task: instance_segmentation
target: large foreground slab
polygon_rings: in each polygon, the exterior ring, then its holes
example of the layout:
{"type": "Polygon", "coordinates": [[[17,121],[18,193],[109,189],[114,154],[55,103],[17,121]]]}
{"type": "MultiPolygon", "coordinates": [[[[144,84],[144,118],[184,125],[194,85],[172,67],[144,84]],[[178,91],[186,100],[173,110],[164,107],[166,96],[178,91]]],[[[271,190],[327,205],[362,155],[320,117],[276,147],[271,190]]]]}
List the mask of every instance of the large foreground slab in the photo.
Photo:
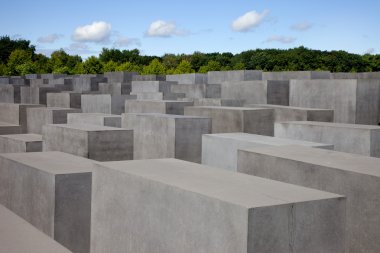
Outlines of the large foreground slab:
{"type": "Polygon", "coordinates": [[[0,203],[21,217],[46,234],[50,236],[63,245],[74,252],[89,253],[90,237],[91,195],[91,184],[92,176],[91,172],[92,164],[90,160],[68,154],[57,152],[39,152],[35,153],[22,153],[0,154],[0,203]]]}
{"type": "Polygon", "coordinates": [[[203,164],[232,171],[237,171],[237,157],[238,149],[243,149],[257,147],[279,146],[294,145],[329,149],[333,149],[333,145],[311,142],[294,140],[267,136],[243,133],[226,133],[224,134],[204,134],[202,137],[202,164],[203,164]]]}
{"type": "Polygon", "coordinates": [[[111,252],[115,253],[128,252],[151,253],[151,252],[180,253],[204,252],[211,253],[232,253],[263,252],[302,253],[307,252],[344,253],[344,225],[345,201],[342,196],[237,173],[230,172],[201,165],[173,159],[97,163],[95,167],[92,204],[93,210],[92,220],[91,247],[92,253],[111,252]]]}
{"type": "Polygon", "coordinates": [[[375,253],[380,252],[380,194],[380,159],[338,152],[319,149],[314,149],[296,146],[288,146],[286,147],[256,148],[247,150],[239,151],[238,171],[266,178],[318,189],[344,195],[347,197],[347,240],[346,238],[348,252],[353,253],[375,253]]]}
{"type": "Polygon", "coordinates": [[[302,140],[326,143],[330,143],[334,145],[334,150],[345,152],[359,154],[376,157],[380,157],[380,126],[351,124],[345,124],[321,122],[293,121],[291,122],[283,122],[275,123],[275,136],[285,138],[302,140]]]}

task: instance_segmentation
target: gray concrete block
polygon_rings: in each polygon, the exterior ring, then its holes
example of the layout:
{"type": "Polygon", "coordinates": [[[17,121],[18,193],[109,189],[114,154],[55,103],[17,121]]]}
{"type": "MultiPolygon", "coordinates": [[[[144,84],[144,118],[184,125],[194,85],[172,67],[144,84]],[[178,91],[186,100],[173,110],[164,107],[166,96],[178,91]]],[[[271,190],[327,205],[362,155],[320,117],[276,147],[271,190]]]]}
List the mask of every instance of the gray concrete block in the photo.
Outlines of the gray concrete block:
{"type": "Polygon", "coordinates": [[[35,153],[20,153],[0,154],[0,203],[30,223],[38,229],[48,235],[52,237],[61,244],[74,252],[79,252],[88,253],[90,249],[91,189],[92,175],[92,163],[90,160],[59,152],[39,152],[35,153]]]}
{"type": "Polygon", "coordinates": [[[60,92],[60,89],[57,88],[53,86],[45,85],[31,85],[30,88],[31,103],[34,104],[39,104],[46,105],[47,103],[47,93],[53,93],[60,92]]]}
{"type": "Polygon", "coordinates": [[[52,124],[43,126],[43,151],[59,151],[99,161],[108,161],[129,160],[133,159],[133,131],[125,129],[87,124],[52,124]]]}
{"type": "Polygon", "coordinates": [[[9,79],[9,77],[7,77],[1,76],[0,79],[0,84],[10,84],[9,79]]]}
{"type": "Polygon", "coordinates": [[[194,99],[194,106],[224,106],[241,107],[244,105],[245,101],[245,100],[228,99],[214,98],[203,98],[199,99],[194,99]]]}
{"type": "Polygon", "coordinates": [[[8,209],[1,205],[0,206],[0,243],[2,252],[11,253],[20,253],[24,252],[33,253],[69,253],[72,252],[65,248],[61,245],[38,230],[30,224],[12,212],[8,209]]]}
{"type": "Polygon", "coordinates": [[[184,108],[187,106],[192,106],[193,102],[180,101],[166,100],[126,100],[125,105],[125,113],[156,113],[167,114],[184,115],[184,108]]]}
{"type": "Polygon", "coordinates": [[[0,122],[5,122],[16,125],[20,125],[21,127],[21,132],[23,133],[27,133],[27,109],[30,108],[40,108],[44,107],[43,105],[23,104],[1,103],[0,104],[0,122]]]}
{"type": "Polygon", "coordinates": [[[380,84],[380,79],[365,80],[364,79],[348,79],[344,80],[290,80],[290,106],[329,109],[334,109],[334,122],[345,123],[378,125],[379,119],[380,84]]]}
{"type": "Polygon", "coordinates": [[[330,122],[334,122],[334,111],[331,109],[324,109],[308,108],[296,107],[276,105],[262,104],[250,104],[245,107],[254,108],[269,108],[274,109],[275,117],[275,122],[290,121],[311,121],[330,122]]]}
{"type": "Polygon", "coordinates": [[[82,112],[85,113],[100,113],[111,114],[111,95],[107,94],[83,94],[81,97],[81,104],[82,112]]]}
{"type": "Polygon", "coordinates": [[[99,89],[99,83],[102,83],[107,82],[107,78],[102,75],[80,75],[82,76],[74,77],[73,80],[73,91],[75,92],[84,93],[82,92],[98,91],[99,89]]]}
{"type": "Polygon", "coordinates": [[[80,113],[81,111],[80,109],[68,108],[43,107],[42,107],[38,108],[27,108],[27,132],[29,133],[42,134],[42,127],[47,124],[63,124],[67,123],[67,113],[80,113]]]}
{"type": "Polygon", "coordinates": [[[151,74],[153,75],[136,75],[132,77],[132,81],[166,81],[166,76],[164,75],[157,75],[151,74]]]}
{"type": "Polygon", "coordinates": [[[154,92],[139,92],[135,93],[131,93],[132,96],[136,96],[136,99],[139,100],[177,100],[185,97],[185,94],[179,93],[172,93],[154,92]]]}
{"type": "Polygon", "coordinates": [[[12,135],[1,135],[0,138],[0,153],[11,153],[32,152],[42,152],[42,137],[41,135],[33,134],[16,134],[12,135]]]}
{"type": "Polygon", "coordinates": [[[262,75],[262,79],[265,80],[282,80],[301,79],[330,79],[330,74],[332,74],[328,71],[283,71],[281,72],[263,72],[262,75]]]}
{"type": "Polygon", "coordinates": [[[14,103],[14,89],[13,85],[7,84],[3,85],[0,85],[0,102],[5,103],[14,103]]]}
{"type": "Polygon", "coordinates": [[[262,73],[264,72],[257,70],[239,70],[235,71],[211,71],[207,73],[208,75],[208,83],[213,84],[221,83],[231,81],[241,81],[258,80],[262,80],[262,73]]]}
{"type": "Polygon", "coordinates": [[[108,81],[108,83],[123,83],[132,81],[133,76],[138,75],[138,73],[133,72],[119,71],[117,72],[108,72],[104,73],[104,77],[106,77],[108,81]]]}
{"type": "Polygon", "coordinates": [[[123,114],[122,123],[122,128],[132,129],[134,134],[134,159],[170,158],[175,158],[200,163],[201,159],[202,134],[207,134],[211,132],[211,120],[207,118],[177,115],[159,114],[123,114]]]}
{"type": "Polygon", "coordinates": [[[116,127],[121,128],[121,116],[119,115],[108,114],[96,113],[70,113],[68,114],[67,115],[67,123],[70,124],[90,124],[94,125],[103,126],[116,127]]]}
{"type": "Polygon", "coordinates": [[[93,253],[114,252],[112,253],[131,252],[149,253],[154,252],[175,253],[179,252],[185,253],[196,252],[219,253],[274,252],[344,253],[344,245],[345,199],[339,195],[329,193],[237,173],[229,172],[193,163],[172,159],[162,159],[100,163],[96,164],[93,179],[93,204],[91,249],[93,253]]]}
{"type": "Polygon", "coordinates": [[[191,73],[189,74],[182,74],[166,75],[166,80],[169,81],[174,81],[179,83],[180,84],[207,84],[208,82],[207,78],[207,74],[191,73]]]}
{"type": "Polygon", "coordinates": [[[20,125],[12,124],[5,122],[0,122],[0,135],[15,134],[21,134],[22,132],[22,127],[20,125]]]}
{"type": "Polygon", "coordinates": [[[199,98],[197,99],[204,98],[208,98],[208,97],[212,98],[216,98],[220,97],[220,93],[213,91],[215,85],[211,84],[190,84],[192,85],[186,84],[180,84],[176,85],[172,85],[171,88],[171,92],[176,93],[184,93],[186,98],[199,98]]]}
{"type": "Polygon", "coordinates": [[[247,150],[239,151],[238,171],[283,182],[304,186],[347,196],[346,233],[347,252],[368,253],[373,253],[380,252],[380,244],[378,243],[380,239],[380,198],[379,194],[380,188],[380,159],[372,158],[350,154],[324,150],[307,148],[298,146],[289,146],[285,147],[257,148],[247,150]]]}
{"type": "Polygon", "coordinates": [[[185,107],[184,115],[193,116],[207,117],[212,119],[212,133],[222,133],[241,132],[273,136],[274,128],[274,109],[269,109],[238,107],[205,106],[185,107]]]}
{"type": "Polygon", "coordinates": [[[41,74],[41,78],[44,79],[54,79],[63,78],[67,76],[67,74],[53,73],[55,74],[51,73],[48,73],[50,74],[41,74]]]}
{"type": "Polygon", "coordinates": [[[334,144],[334,150],[376,157],[380,157],[380,127],[367,125],[347,124],[320,122],[292,121],[294,122],[283,122],[275,123],[275,136],[279,137],[302,140],[334,144]]]}
{"type": "Polygon", "coordinates": [[[156,81],[132,81],[132,93],[151,92],[156,92],[171,93],[171,86],[177,84],[176,82],[156,81]]]}
{"type": "Polygon", "coordinates": [[[23,86],[21,87],[20,88],[20,100],[21,98],[20,102],[23,103],[30,104],[32,103],[31,92],[31,88],[28,86],[23,86]]]}
{"type": "Polygon", "coordinates": [[[333,149],[334,145],[319,143],[294,140],[275,137],[242,133],[227,133],[223,134],[204,134],[202,137],[202,164],[232,171],[237,171],[237,154],[239,149],[247,149],[257,147],[284,146],[291,145],[298,145],[307,147],[311,147],[327,149],[333,149]]]}
{"type": "Polygon", "coordinates": [[[130,82],[128,83],[99,83],[99,90],[102,94],[119,95],[127,95],[131,93],[131,91],[132,87],[130,82]]]}
{"type": "Polygon", "coordinates": [[[81,107],[81,93],[67,92],[62,92],[60,93],[48,93],[47,96],[47,107],[51,107],[70,108],[75,108],[80,109],[81,107]]]}

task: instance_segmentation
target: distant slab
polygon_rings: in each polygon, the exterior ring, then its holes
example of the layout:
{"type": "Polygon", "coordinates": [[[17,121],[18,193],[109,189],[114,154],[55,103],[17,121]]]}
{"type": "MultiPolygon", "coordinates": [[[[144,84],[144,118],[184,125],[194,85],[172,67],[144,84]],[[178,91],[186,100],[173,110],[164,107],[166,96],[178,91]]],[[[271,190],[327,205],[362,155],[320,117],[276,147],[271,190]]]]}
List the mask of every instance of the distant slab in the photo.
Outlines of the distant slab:
{"type": "Polygon", "coordinates": [[[273,136],[274,122],[274,113],[273,109],[250,108],[242,107],[232,107],[210,106],[193,106],[185,108],[185,115],[192,116],[208,117],[212,119],[212,133],[222,133],[241,132],[272,136],[273,136]]]}
{"type": "Polygon", "coordinates": [[[288,183],[315,188],[321,190],[344,195],[347,197],[347,216],[346,220],[347,224],[346,228],[347,240],[347,252],[368,253],[375,253],[380,252],[380,215],[379,211],[380,207],[380,159],[320,149],[313,149],[305,147],[295,146],[286,146],[282,147],[256,148],[239,151],[238,166],[238,171],[245,173],[288,183]]]}
{"type": "Polygon", "coordinates": [[[89,124],[101,126],[116,127],[120,128],[121,126],[121,116],[119,115],[108,114],[98,113],[70,113],[68,114],[67,115],[67,123],[70,124],[89,124]]]}
{"type": "Polygon", "coordinates": [[[45,125],[43,131],[43,151],[59,151],[99,161],[108,161],[129,160],[133,159],[133,131],[125,129],[87,124],[52,124],[48,125],[45,125]]]}
{"type": "Polygon", "coordinates": [[[254,108],[269,108],[274,109],[275,117],[275,122],[290,121],[311,121],[330,122],[334,122],[334,110],[330,109],[324,109],[308,108],[288,106],[275,105],[265,104],[250,104],[245,107],[254,108]]]}
{"type": "Polygon", "coordinates": [[[202,164],[203,164],[232,171],[237,171],[237,158],[238,150],[256,147],[281,146],[292,145],[329,149],[333,149],[334,145],[327,144],[287,139],[260,135],[241,133],[226,133],[224,134],[204,134],[202,137],[202,164]]]}
{"type": "Polygon", "coordinates": [[[0,138],[0,153],[10,153],[31,152],[42,152],[42,137],[41,135],[33,134],[16,134],[12,135],[1,135],[0,138]]]}
{"type": "Polygon", "coordinates": [[[278,137],[316,142],[329,143],[333,144],[335,150],[345,152],[359,154],[376,157],[380,157],[380,127],[378,126],[353,124],[346,124],[322,122],[293,121],[289,122],[281,122],[275,123],[275,136],[278,137]]]}
{"type": "Polygon", "coordinates": [[[73,108],[81,109],[81,93],[67,92],[62,92],[60,93],[48,93],[47,96],[47,106],[50,107],[73,108]]]}
{"type": "Polygon", "coordinates": [[[125,113],[156,113],[167,114],[184,115],[184,108],[187,106],[192,106],[193,102],[180,101],[170,100],[161,100],[163,101],[157,100],[127,100],[125,103],[125,113]]]}
{"type": "Polygon", "coordinates": [[[35,153],[22,153],[0,154],[0,203],[30,223],[41,231],[50,236],[63,245],[74,252],[83,253],[89,253],[90,237],[91,197],[92,163],[90,160],[59,152],[39,152],[35,153]]]}
{"type": "Polygon", "coordinates": [[[258,70],[236,70],[234,71],[210,71],[207,73],[208,77],[208,83],[213,84],[221,83],[231,81],[239,81],[258,80],[262,80],[262,71],[258,70]]]}
{"type": "Polygon", "coordinates": [[[262,77],[263,75],[263,80],[282,80],[301,79],[330,79],[330,74],[332,74],[328,71],[281,71],[279,72],[263,72],[262,77]]]}
{"type": "Polygon", "coordinates": [[[143,160],[99,163],[95,165],[93,189],[93,206],[91,242],[92,253],[116,252],[132,252],[149,253],[154,252],[177,253],[192,253],[196,252],[219,253],[274,252],[309,252],[344,253],[345,200],[342,196],[265,179],[222,170],[174,159],[163,159],[161,160],[143,160]]]}

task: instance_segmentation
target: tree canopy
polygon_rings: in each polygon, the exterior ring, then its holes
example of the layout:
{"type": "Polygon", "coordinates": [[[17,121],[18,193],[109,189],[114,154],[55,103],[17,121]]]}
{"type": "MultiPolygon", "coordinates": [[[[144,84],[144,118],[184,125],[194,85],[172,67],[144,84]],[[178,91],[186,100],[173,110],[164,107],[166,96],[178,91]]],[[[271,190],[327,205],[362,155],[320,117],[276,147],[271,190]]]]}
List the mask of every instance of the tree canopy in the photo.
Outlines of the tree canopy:
{"type": "Polygon", "coordinates": [[[237,54],[226,52],[204,53],[197,51],[192,54],[166,54],[161,57],[142,55],[138,49],[126,50],[103,48],[98,56],[92,56],[85,60],[77,55],[70,55],[62,49],[53,52],[50,57],[36,53],[35,46],[30,44],[30,40],[18,39],[12,39],[8,36],[1,36],[0,41],[0,75],[24,75],[30,73],[64,73],[71,74],[100,73],[116,71],[126,71],[137,72],[141,74],[179,74],[199,72],[204,73],[211,71],[253,69],[267,71],[294,71],[317,70],[327,70],[333,72],[363,72],[380,71],[380,55],[372,55],[368,54],[362,55],[349,53],[344,51],[325,51],[309,49],[303,46],[290,49],[258,49],[245,51],[237,54]]]}

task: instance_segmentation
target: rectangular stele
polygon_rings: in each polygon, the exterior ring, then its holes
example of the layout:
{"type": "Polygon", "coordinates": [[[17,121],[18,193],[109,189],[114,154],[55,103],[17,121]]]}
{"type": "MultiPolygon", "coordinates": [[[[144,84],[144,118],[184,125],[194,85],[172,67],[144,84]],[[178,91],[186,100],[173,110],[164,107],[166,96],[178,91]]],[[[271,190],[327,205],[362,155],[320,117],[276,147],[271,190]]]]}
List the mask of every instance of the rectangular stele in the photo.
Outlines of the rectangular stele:
{"type": "Polygon", "coordinates": [[[92,161],[87,159],[60,152],[38,152],[34,153],[18,153],[0,154],[0,203],[25,220],[66,247],[74,252],[88,253],[90,244],[91,191],[92,171],[92,161]]]}
{"type": "Polygon", "coordinates": [[[125,113],[158,113],[165,114],[184,115],[184,108],[187,106],[192,106],[193,102],[180,101],[172,100],[126,100],[125,105],[125,113]]]}
{"type": "Polygon", "coordinates": [[[43,132],[43,151],[60,151],[87,158],[99,161],[108,161],[129,160],[133,159],[133,130],[86,124],[52,124],[44,126],[43,132]]]}
{"type": "Polygon", "coordinates": [[[208,117],[212,119],[212,133],[221,133],[242,132],[263,135],[273,136],[274,128],[274,109],[258,108],[234,107],[212,106],[191,106],[185,108],[185,115],[190,116],[208,117]]]}
{"type": "Polygon", "coordinates": [[[134,159],[170,158],[174,158],[201,163],[201,151],[202,135],[207,134],[211,132],[211,121],[209,118],[190,116],[146,113],[138,114],[123,114],[122,128],[132,129],[134,134],[134,159]]]}
{"type": "Polygon", "coordinates": [[[154,252],[177,253],[205,252],[210,253],[245,253],[249,252],[314,253],[320,252],[329,253],[344,253],[345,207],[345,200],[342,196],[233,172],[218,169],[175,159],[163,159],[159,160],[143,160],[95,163],[93,183],[92,212],[91,253],[114,252],[149,253],[154,252]]]}
{"type": "Polygon", "coordinates": [[[31,152],[41,152],[42,150],[42,137],[41,135],[33,134],[14,134],[10,135],[0,135],[0,153],[10,153],[31,152]]]}
{"type": "Polygon", "coordinates": [[[70,124],[89,124],[102,126],[117,127],[121,128],[121,116],[119,115],[108,114],[98,113],[71,113],[67,114],[67,123],[70,124]]]}
{"type": "Polygon", "coordinates": [[[380,159],[334,151],[296,146],[285,146],[283,147],[253,148],[245,150],[240,150],[238,154],[238,172],[240,172],[293,184],[304,186],[344,195],[347,199],[346,237],[347,247],[347,252],[358,253],[375,253],[380,252],[380,193],[380,159]]]}
{"type": "Polygon", "coordinates": [[[238,149],[243,149],[257,147],[279,146],[292,145],[299,145],[308,147],[312,147],[328,149],[333,149],[334,145],[320,143],[303,141],[274,137],[243,133],[225,133],[223,134],[204,134],[202,137],[202,164],[203,164],[232,171],[237,171],[237,157],[238,149]]]}

